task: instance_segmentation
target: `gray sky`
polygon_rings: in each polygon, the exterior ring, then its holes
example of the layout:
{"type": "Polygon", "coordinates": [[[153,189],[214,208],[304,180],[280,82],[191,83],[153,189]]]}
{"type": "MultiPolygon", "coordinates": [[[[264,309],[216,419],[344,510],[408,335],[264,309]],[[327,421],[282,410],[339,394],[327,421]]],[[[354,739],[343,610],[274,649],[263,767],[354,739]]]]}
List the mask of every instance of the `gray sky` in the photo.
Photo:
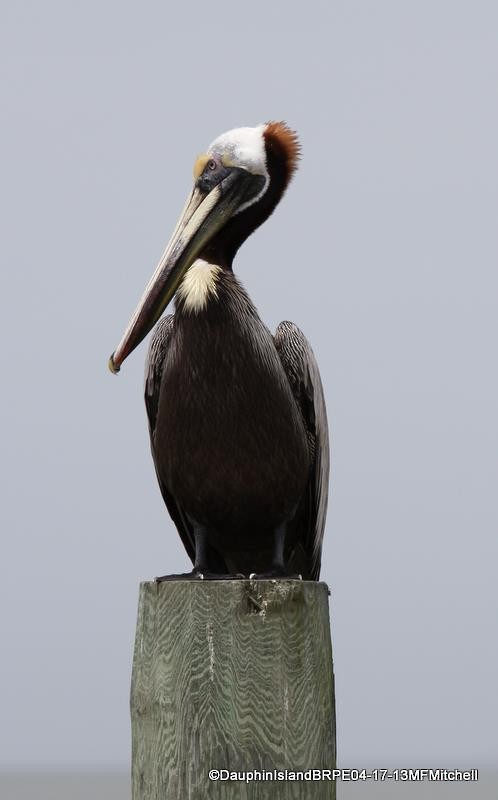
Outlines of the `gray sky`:
{"type": "Polygon", "coordinates": [[[497,507],[498,381],[497,377],[498,9],[492,0],[348,0],[304,3],[298,14],[288,3],[207,4],[94,2],[3,2],[0,23],[1,97],[2,401],[2,553],[0,576],[2,623],[0,767],[126,767],[129,761],[128,697],[138,582],[160,573],[186,570],[188,561],[162,502],[153,471],[142,397],[143,345],[127,362],[118,379],[105,366],[172,230],[189,189],[194,158],[218,134],[232,127],[283,118],[299,131],[303,147],[302,165],[280,209],[241,250],[235,267],[269,326],[290,318],[306,332],[319,359],[327,397],[333,449],[332,489],[322,574],[331,587],[340,762],[352,766],[475,766],[497,764],[497,507]]]}

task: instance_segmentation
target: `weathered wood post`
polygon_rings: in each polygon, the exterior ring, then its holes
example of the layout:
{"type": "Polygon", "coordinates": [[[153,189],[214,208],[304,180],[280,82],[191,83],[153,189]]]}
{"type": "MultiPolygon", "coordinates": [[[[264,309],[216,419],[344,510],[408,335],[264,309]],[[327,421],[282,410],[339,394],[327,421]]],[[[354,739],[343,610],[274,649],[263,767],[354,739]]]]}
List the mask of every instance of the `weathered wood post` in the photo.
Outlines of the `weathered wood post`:
{"type": "Polygon", "coordinates": [[[335,784],[329,781],[281,780],[210,780],[210,769],[233,772],[335,769],[335,702],[327,586],[323,583],[294,580],[199,581],[149,582],[141,584],[131,692],[133,800],[239,800],[335,800],[335,784]]]}

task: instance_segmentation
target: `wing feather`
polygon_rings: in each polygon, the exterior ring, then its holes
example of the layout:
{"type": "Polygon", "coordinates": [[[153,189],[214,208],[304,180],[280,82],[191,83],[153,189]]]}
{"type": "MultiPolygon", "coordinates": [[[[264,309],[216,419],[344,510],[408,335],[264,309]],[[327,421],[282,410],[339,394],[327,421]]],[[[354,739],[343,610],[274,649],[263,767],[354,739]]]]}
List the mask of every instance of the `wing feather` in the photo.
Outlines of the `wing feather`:
{"type": "Polygon", "coordinates": [[[290,384],[294,396],[302,414],[308,437],[312,462],[307,494],[304,499],[304,546],[312,579],[318,580],[320,572],[322,547],[328,499],[328,486],[330,461],[327,417],[323,389],[317,363],[313,352],[306,338],[299,328],[291,322],[283,321],[277,328],[274,339],[275,345],[290,384]]]}
{"type": "Polygon", "coordinates": [[[195,548],[193,528],[182,509],[167,488],[158,472],[154,442],[161,387],[163,367],[171,341],[174,325],[174,315],[168,315],[161,319],[154,330],[150,343],[146,361],[144,395],[149,424],[149,429],[152,454],[157,477],[163,498],[184,545],[190,558],[194,563],[195,557],[195,548]]]}

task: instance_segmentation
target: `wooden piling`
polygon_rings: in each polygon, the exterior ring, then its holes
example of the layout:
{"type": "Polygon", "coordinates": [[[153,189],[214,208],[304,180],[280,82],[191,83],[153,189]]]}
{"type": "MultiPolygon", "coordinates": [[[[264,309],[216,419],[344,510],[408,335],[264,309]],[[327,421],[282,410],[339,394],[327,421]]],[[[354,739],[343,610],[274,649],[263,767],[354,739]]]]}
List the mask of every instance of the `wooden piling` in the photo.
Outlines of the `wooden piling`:
{"type": "Polygon", "coordinates": [[[335,800],[335,784],[329,781],[291,780],[209,780],[210,769],[238,772],[288,770],[287,775],[301,771],[335,768],[335,701],[327,586],[323,583],[293,580],[198,581],[150,582],[141,584],[131,690],[133,800],[312,800],[335,800]]]}

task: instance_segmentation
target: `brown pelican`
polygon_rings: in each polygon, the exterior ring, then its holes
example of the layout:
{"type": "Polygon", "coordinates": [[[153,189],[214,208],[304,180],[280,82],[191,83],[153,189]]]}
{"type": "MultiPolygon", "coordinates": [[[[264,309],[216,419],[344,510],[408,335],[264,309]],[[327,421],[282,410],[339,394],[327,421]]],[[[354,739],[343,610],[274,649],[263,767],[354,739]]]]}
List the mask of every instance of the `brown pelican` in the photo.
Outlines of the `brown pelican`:
{"type": "Polygon", "coordinates": [[[326,412],[319,371],[311,348],[301,331],[292,322],[282,322],[272,337],[231,267],[240,244],[274,211],[296,169],[299,152],[298,136],[283,123],[274,122],[263,125],[236,129],[219,136],[194,164],[194,187],[170,241],[108,366],[114,373],[156,323],[146,362],[145,395],[153,459],[162,495],[194,567],[191,577],[208,577],[257,574],[259,578],[299,574],[308,579],[318,580],[327,502],[329,461],[326,412]],[[174,295],[175,314],[159,318],[174,295]]]}

